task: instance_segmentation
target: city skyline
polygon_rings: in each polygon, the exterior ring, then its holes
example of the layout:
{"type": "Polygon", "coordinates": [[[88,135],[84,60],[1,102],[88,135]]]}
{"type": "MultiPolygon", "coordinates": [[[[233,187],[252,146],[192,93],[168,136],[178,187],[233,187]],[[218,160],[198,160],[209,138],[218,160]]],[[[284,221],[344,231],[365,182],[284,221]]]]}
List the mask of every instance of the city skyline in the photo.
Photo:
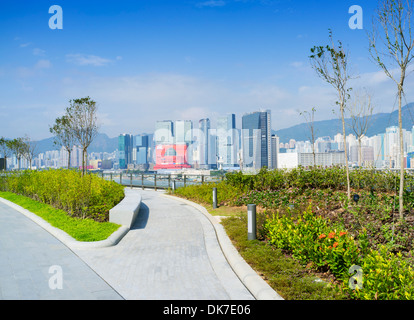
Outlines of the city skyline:
{"type": "MultiPolygon", "coordinates": [[[[349,8],[356,3],[350,1],[310,3],[306,1],[177,1],[172,2],[158,0],[149,2],[79,2],[62,3],[63,30],[52,30],[48,27],[50,2],[44,1],[16,3],[2,3],[0,24],[3,34],[0,68],[0,81],[3,100],[0,104],[0,115],[3,120],[0,135],[9,138],[28,135],[35,141],[50,137],[48,126],[65,111],[69,100],[88,95],[97,101],[102,133],[115,137],[121,132],[149,132],[153,122],[162,114],[167,118],[195,121],[204,118],[213,119],[224,111],[238,115],[237,122],[241,122],[241,115],[253,109],[269,109],[272,113],[272,129],[277,130],[303,122],[297,111],[317,108],[316,120],[336,118],[332,111],[335,106],[334,92],[319,79],[308,63],[310,47],[328,42],[328,29],[332,28],[335,39],[342,41],[349,50],[353,69],[361,76],[350,84],[354,87],[365,85],[372,91],[377,113],[395,110],[395,86],[369,59],[367,33],[370,28],[370,20],[377,1],[361,1],[364,19],[363,30],[351,30],[348,24],[350,17],[349,8]]],[[[414,87],[414,77],[407,77],[406,96],[408,102],[414,100],[413,93],[407,88],[414,87]]]]}

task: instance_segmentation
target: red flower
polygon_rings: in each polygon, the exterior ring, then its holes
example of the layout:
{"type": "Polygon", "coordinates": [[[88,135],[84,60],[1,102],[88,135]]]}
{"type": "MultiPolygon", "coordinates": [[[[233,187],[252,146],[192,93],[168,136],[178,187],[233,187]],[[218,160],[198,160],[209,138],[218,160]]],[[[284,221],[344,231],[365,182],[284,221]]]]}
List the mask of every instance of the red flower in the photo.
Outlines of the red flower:
{"type": "Polygon", "coordinates": [[[335,232],[331,232],[330,234],[329,232],[328,238],[330,238],[330,239],[334,238],[335,234],[335,232]]]}
{"type": "Polygon", "coordinates": [[[325,234],[321,234],[319,237],[319,239],[322,239],[326,237],[326,235],[325,234]]]}
{"type": "Polygon", "coordinates": [[[333,245],[334,249],[335,248],[339,245],[338,242],[335,242],[333,245]]]}
{"type": "Polygon", "coordinates": [[[340,232],[339,235],[340,237],[347,234],[347,232],[340,232]]]}

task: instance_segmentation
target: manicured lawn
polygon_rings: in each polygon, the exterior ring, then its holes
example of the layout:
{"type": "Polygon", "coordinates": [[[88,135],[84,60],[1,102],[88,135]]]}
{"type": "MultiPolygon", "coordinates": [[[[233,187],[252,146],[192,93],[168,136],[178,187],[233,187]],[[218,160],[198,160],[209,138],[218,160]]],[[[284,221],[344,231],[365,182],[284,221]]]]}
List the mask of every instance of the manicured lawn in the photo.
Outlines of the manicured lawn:
{"type": "Polygon", "coordinates": [[[115,231],[119,228],[119,225],[108,222],[98,222],[91,219],[82,219],[71,217],[65,211],[53,208],[52,206],[38,202],[27,197],[8,192],[0,192],[0,197],[10,201],[26,209],[42,218],[53,226],[64,231],[74,238],[75,240],[87,242],[105,240],[115,231]]]}

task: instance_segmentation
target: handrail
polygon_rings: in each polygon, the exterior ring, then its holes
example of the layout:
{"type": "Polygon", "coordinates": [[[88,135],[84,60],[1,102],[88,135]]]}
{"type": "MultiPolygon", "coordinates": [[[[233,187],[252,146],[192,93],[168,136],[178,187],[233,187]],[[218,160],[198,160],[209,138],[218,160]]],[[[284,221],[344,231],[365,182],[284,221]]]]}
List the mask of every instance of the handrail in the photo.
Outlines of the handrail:
{"type": "Polygon", "coordinates": [[[207,183],[223,181],[225,177],[223,175],[215,176],[188,174],[182,174],[178,175],[166,174],[144,173],[106,173],[102,172],[102,178],[116,182],[126,186],[134,187],[138,187],[143,189],[147,188],[160,189],[169,189],[188,186],[186,185],[197,185],[207,183]]]}

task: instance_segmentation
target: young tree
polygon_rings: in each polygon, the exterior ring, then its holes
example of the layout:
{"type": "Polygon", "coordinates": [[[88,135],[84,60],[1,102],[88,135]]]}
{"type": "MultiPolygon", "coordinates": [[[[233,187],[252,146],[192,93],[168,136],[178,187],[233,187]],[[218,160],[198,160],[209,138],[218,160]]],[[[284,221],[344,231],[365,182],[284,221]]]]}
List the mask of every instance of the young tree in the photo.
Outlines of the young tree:
{"type": "Polygon", "coordinates": [[[331,30],[329,30],[329,37],[331,44],[324,46],[316,46],[311,49],[311,55],[309,56],[311,64],[319,77],[329,84],[336,90],[338,99],[336,103],[339,107],[341,115],[343,135],[344,142],[345,160],[348,199],[350,199],[350,184],[347,147],[346,142],[346,136],[344,112],[345,111],[346,103],[350,96],[349,93],[352,89],[348,87],[348,82],[351,78],[349,73],[348,56],[345,52],[342,43],[338,40],[338,46],[336,46],[333,39],[331,30]]]}
{"type": "Polygon", "coordinates": [[[66,110],[67,116],[75,137],[80,144],[82,148],[82,175],[85,175],[86,165],[87,150],[93,140],[96,136],[98,132],[97,113],[97,109],[96,102],[89,97],[85,98],[70,100],[70,106],[66,110]]]}
{"type": "Polygon", "coordinates": [[[7,171],[7,159],[10,155],[11,153],[10,145],[10,141],[3,137],[1,137],[0,140],[0,153],[4,155],[3,156],[5,160],[5,171],[7,171]]]}
{"type": "Polygon", "coordinates": [[[22,138],[15,138],[9,142],[9,147],[12,152],[13,153],[14,153],[18,161],[18,168],[20,171],[21,165],[21,159],[24,155],[25,150],[25,146],[24,139],[22,138]]]}
{"type": "Polygon", "coordinates": [[[302,115],[303,115],[308,126],[310,131],[310,138],[312,146],[313,160],[313,166],[316,167],[316,162],[315,143],[315,136],[314,119],[314,115],[316,111],[317,110],[313,107],[310,114],[308,111],[299,112],[301,116],[302,115]]]}
{"type": "Polygon", "coordinates": [[[364,93],[356,92],[348,108],[350,114],[351,120],[351,127],[357,138],[358,144],[358,164],[361,168],[362,162],[362,138],[366,133],[370,125],[370,121],[372,116],[373,110],[373,105],[371,101],[371,96],[366,92],[364,93]]]}
{"type": "Polygon", "coordinates": [[[37,146],[36,142],[32,141],[27,135],[23,138],[22,143],[24,144],[22,145],[23,151],[23,157],[26,159],[29,164],[30,171],[32,168],[32,162],[34,158],[37,154],[37,146]]]}
{"type": "Polygon", "coordinates": [[[61,117],[56,119],[52,127],[49,127],[49,131],[54,135],[54,144],[59,146],[63,146],[68,153],[68,169],[70,168],[71,162],[71,154],[73,147],[76,142],[76,138],[74,134],[73,128],[71,126],[71,122],[67,115],[61,117]]]}
{"type": "Polygon", "coordinates": [[[379,5],[373,21],[372,31],[369,35],[369,49],[371,56],[375,62],[385,73],[388,77],[394,81],[397,87],[399,118],[400,167],[399,207],[399,213],[400,219],[403,219],[403,200],[404,178],[404,156],[402,122],[402,97],[404,93],[404,85],[408,68],[414,57],[414,34],[412,34],[413,15],[413,0],[382,0],[379,5]]]}

